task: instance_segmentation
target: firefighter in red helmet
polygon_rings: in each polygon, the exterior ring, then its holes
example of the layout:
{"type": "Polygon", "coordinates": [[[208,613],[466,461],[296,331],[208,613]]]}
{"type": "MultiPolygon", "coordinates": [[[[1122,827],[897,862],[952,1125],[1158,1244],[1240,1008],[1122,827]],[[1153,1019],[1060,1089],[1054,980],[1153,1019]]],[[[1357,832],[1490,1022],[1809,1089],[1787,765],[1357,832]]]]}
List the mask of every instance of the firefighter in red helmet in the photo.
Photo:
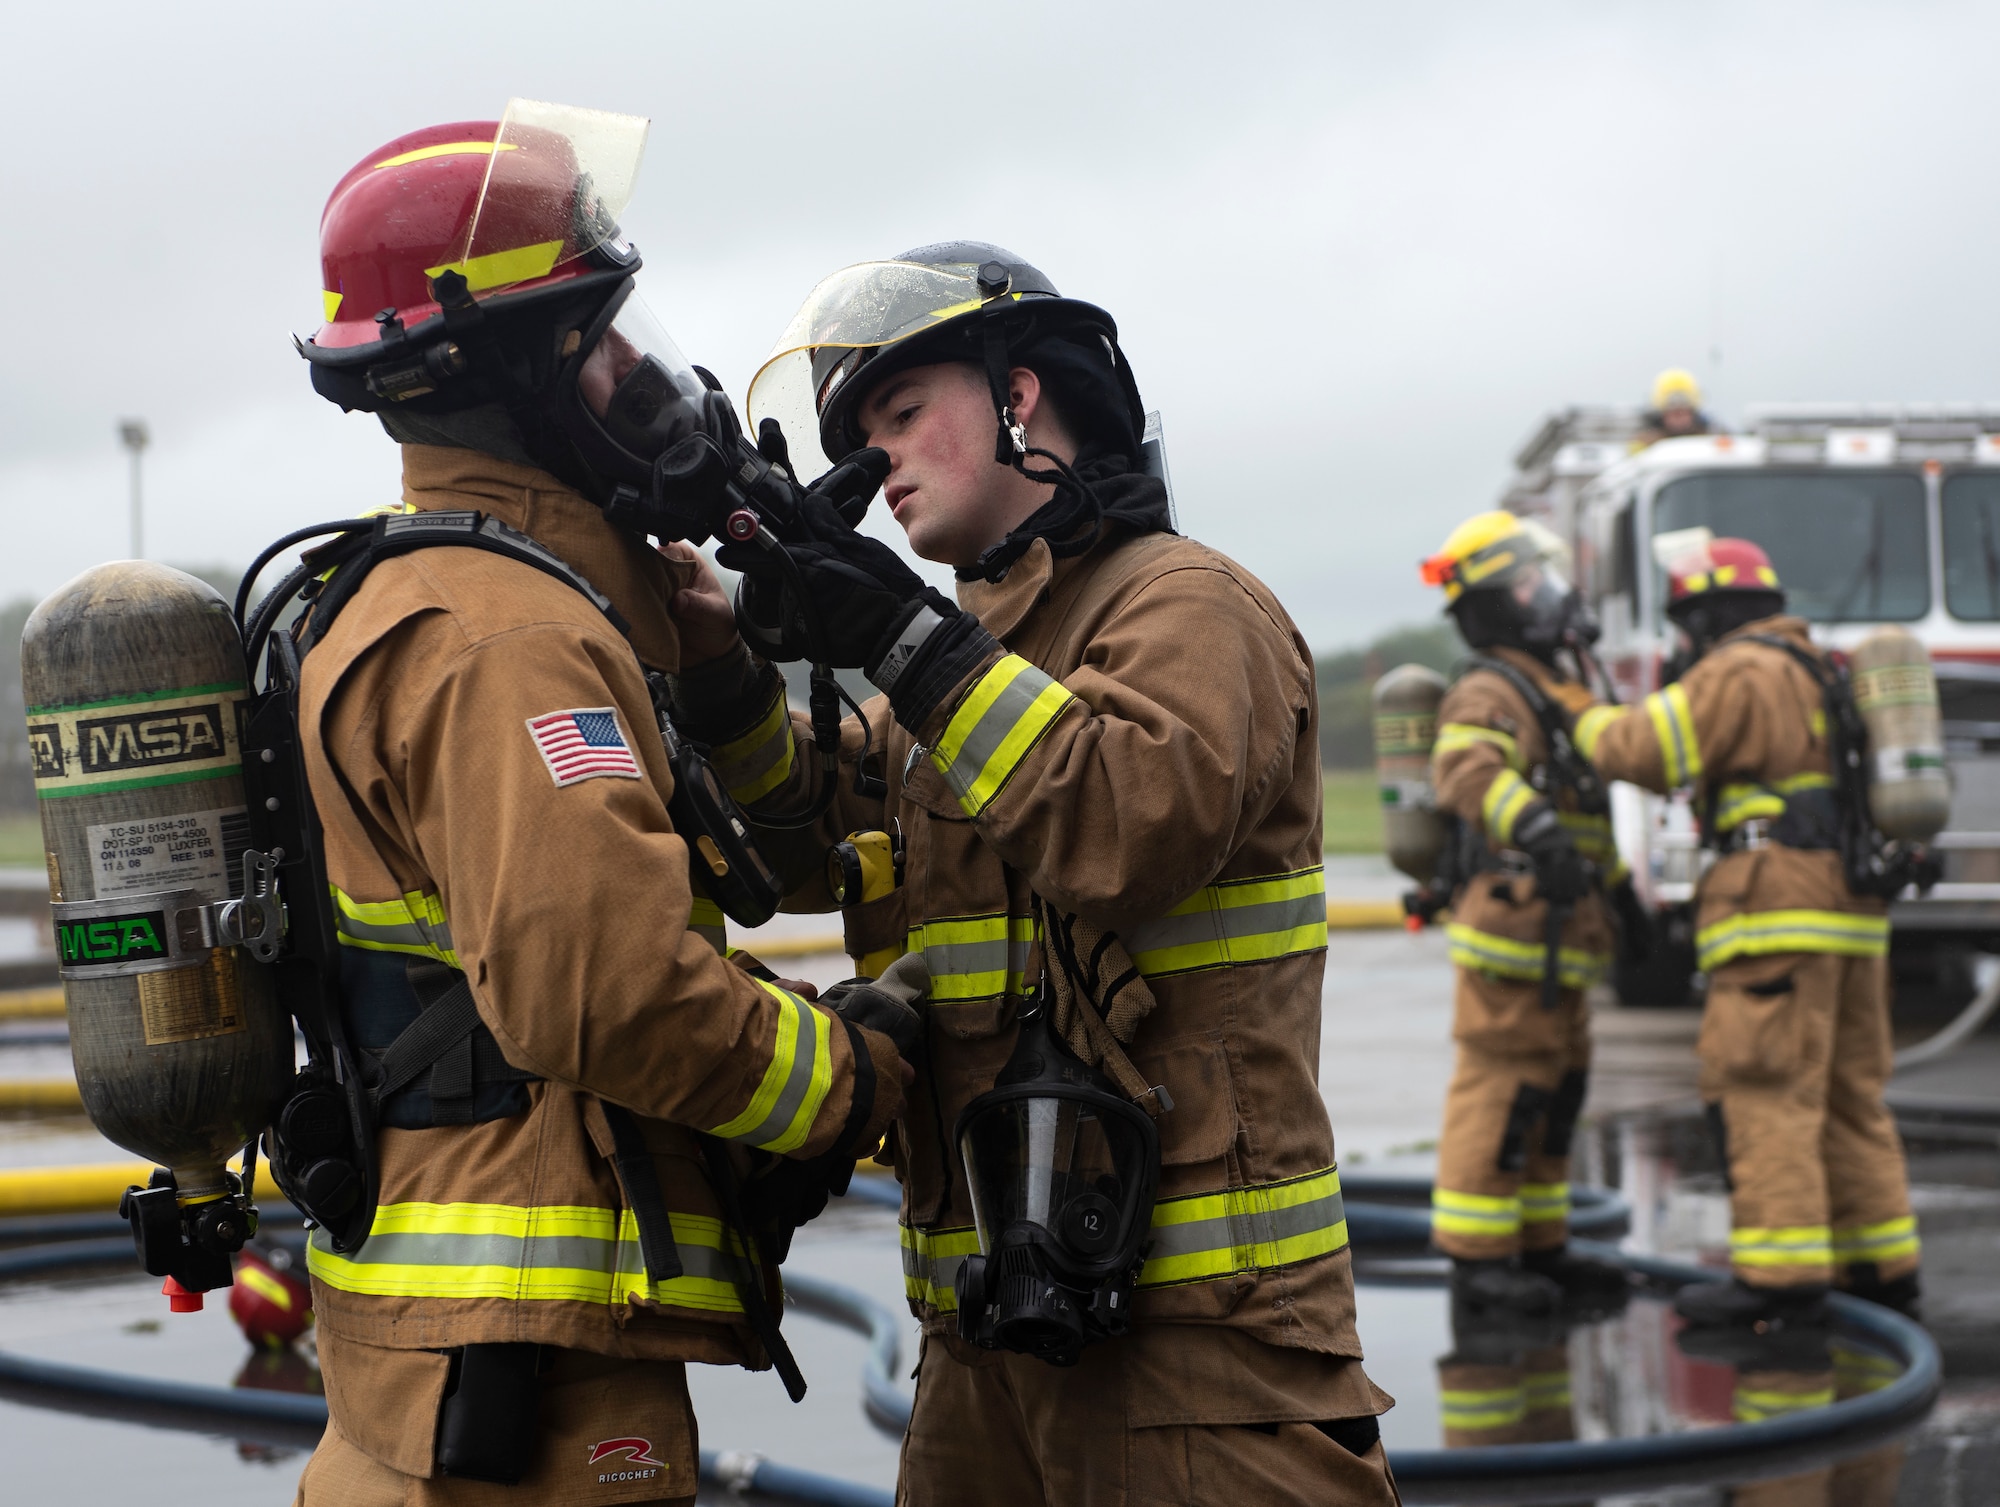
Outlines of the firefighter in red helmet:
{"type": "Polygon", "coordinates": [[[1840,852],[1844,794],[1835,773],[1824,689],[1828,663],[1800,617],[1785,615],[1786,595],[1768,554],[1756,543],[1696,530],[1660,541],[1668,576],[1668,615],[1684,637],[1684,674],[1633,708],[1592,707],[1577,720],[1576,743],[1603,776],[1663,792],[1692,786],[1705,842],[1719,854],[1698,889],[1696,947],[1708,990],[1698,1050],[1701,1090],[1720,1146],[1732,1203],[1732,1281],[1685,1288],[1674,1305],[1694,1326],[1770,1328],[1819,1325],[1830,1284],[1914,1313],[1918,1295],[1919,1246],[1902,1147],[1882,1094],[1892,1066],[1886,980],[1889,927],[1884,900],[1852,891],[1840,852]]]}
{"type": "Polygon", "coordinates": [[[727,401],[682,358],[635,291],[639,254],[617,229],[639,165],[645,121],[516,100],[501,121],[441,125],[390,141],[339,180],[322,219],[324,325],[301,346],[317,390],[346,409],[371,412],[403,447],[403,498],[373,535],[461,526],[494,547],[426,548],[335,568],[300,631],[299,738],[320,824],[338,932],[341,1017],[376,1110],[373,1219],[320,1185],[282,1133],[266,1141],[288,1193],[330,1202],[307,1252],[331,1424],[299,1485],[302,1504],[693,1501],[697,1435],[683,1371],[687,1362],[776,1366],[800,1390],[777,1327],[777,1267],[798,1217],[890,1123],[905,1075],[895,1040],[814,1003],[811,992],[723,957],[721,910],[697,887],[653,687],[680,665],[669,600],[688,580],[644,536],[682,537],[658,462],[690,436],[735,437],[727,401]]]}

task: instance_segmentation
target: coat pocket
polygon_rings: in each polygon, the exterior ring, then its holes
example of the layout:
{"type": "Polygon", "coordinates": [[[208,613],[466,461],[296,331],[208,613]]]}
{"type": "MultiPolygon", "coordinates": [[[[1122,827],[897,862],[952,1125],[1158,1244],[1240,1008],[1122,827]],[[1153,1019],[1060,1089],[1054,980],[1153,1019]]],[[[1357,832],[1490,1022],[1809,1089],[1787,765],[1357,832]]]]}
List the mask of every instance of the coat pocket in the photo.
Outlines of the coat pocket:
{"type": "Polygon", "coordinates": [[[1166,1087],[1175,1107],[1157,1122],[1163,1166],[1197,1165],[1220,1160],[1228,1154],[1238,1135],[1238,1117],[1227,1051],[1220,1031],[1170,1040],[1135,1056],[1134,1064],[1149,1084],[1166,1087]]]}
{"type": "Polygon", "coordinates": [[[1795,974],[1798,960],[1782,958],[1719,971],[1711,980],[1697,1046],[1699,1058],[1712,1071],[1736,1083],[1777,1083],[1796,1076],[1806,1047],[1807,1014],[1798,996],[1795,974]]]}
{"type": "Polygon", "coordinates": [[[450,1357],[445,1351],[393,1349],[346,1340],[322,1326],[317,1337],[322,1379],[332,1422],[346,1440],[363,1453],[400,1474],[428,1479],[433,1475],[437,1422],[450,1370],[450,1357]]]}

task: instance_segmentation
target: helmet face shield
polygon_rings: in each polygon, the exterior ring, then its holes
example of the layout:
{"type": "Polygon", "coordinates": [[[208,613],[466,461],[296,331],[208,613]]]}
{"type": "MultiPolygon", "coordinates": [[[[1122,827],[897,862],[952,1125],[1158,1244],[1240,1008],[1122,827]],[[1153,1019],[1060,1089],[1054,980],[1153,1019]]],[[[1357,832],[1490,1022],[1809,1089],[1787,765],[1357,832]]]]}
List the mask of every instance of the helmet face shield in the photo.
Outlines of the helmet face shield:
{"type": "Polygon", "coordinates": [[[711,410],[721,397],[710,392],[629,280],[623,292],[614,295],[586,329],[573,333],[576,347],[564,357],[557,388],[557,418],[587,464],[605,478],[642,487],[650,481],[654,461],[674,445],[710,427],[711,410]]]}
{"type": "Polygon", "coordinates": [[[902,261],[877,261],[847,267],[822,280],[808,296],[752,380],[747,397],[747,411],[753,432],[766,417],[780,421],[801,476],[832,465],[839,459],[824,447],[820,418],[836,395],[881,349],[981,308],[990,299],[1023,296],[1001,290],[990,295],[980,287],[977,263],[924,264],[902,261]]]}

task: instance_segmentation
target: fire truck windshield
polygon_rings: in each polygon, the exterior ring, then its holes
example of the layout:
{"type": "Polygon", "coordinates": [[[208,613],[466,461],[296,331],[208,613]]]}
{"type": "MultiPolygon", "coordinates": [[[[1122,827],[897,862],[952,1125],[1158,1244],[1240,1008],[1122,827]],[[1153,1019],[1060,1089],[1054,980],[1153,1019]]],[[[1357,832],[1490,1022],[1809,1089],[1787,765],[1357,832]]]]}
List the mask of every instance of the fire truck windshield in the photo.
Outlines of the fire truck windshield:
{"type": "Polygon", "coordinates": [[[1965,621],[2000,621],[2000,473],[1972,472],[1948,476],[1943,486],[1942,507],[1946,604],[1952,615],[1965,621]]]}
{"type": "MultiPolygon", "coordinates": [[[[1931,600],[1924,482],[1917,473],[1898,471],[1816,471],[1742,470],[1684,476],[1667,483],[1654,499],[1653,530],[1663,532],[1705,525],[1718,535],[1748,538],[1766,549],[1787,591],[1790,610],[1818,622],[1911,621],[1926,615],[1931,600]]],[[[1664,598],[1664,577],[1660,578],[1655,600],[1664,598]]],[[[2000,603],[2000,589],[1986,601],[2000,603]]]]}

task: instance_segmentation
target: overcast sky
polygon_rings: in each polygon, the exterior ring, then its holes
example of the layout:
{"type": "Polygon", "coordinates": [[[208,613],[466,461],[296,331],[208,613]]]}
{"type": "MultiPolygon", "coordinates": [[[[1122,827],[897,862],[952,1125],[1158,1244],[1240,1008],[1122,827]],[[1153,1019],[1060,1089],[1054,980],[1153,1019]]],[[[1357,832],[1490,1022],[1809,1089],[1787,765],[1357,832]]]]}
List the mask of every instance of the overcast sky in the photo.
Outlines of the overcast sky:
{"type": "Polygon", "coordinates": [[[42,594],[87,565],[128,552],[119,416],[148,419],[148,554],[170,560],[243,562],[277,532],[394,498],[398,453],[371,421],[315,397],[287,336],[318,321],[317,216],[334,181],[374,147],[422,124],[495,117],[512,94],[650,115],[653,134],[627,226],[648,260],[641,286],[690,357],[716,370],[736,396],[811,284],[838,266],[946,238],[997,240],[1115,315],[1148,404],[1163,409],[1182,523],[1269,580],[1317,646],[1333,648],[1436,611],[1414,568],[1454,521],[1497,497],[1513,451],[1544,411],[1565,402],[1636,400],[1662,365],[1693,366],[1725,418],[1756,400],[2000,397],[1998,6],[1963,4],[1183,4],[709,4],[397,6],[347,2],[334,7],[103,4],[10,10],[0,114],[0,303],[8,343],[0,368],[0,598],[42,594]]]}

